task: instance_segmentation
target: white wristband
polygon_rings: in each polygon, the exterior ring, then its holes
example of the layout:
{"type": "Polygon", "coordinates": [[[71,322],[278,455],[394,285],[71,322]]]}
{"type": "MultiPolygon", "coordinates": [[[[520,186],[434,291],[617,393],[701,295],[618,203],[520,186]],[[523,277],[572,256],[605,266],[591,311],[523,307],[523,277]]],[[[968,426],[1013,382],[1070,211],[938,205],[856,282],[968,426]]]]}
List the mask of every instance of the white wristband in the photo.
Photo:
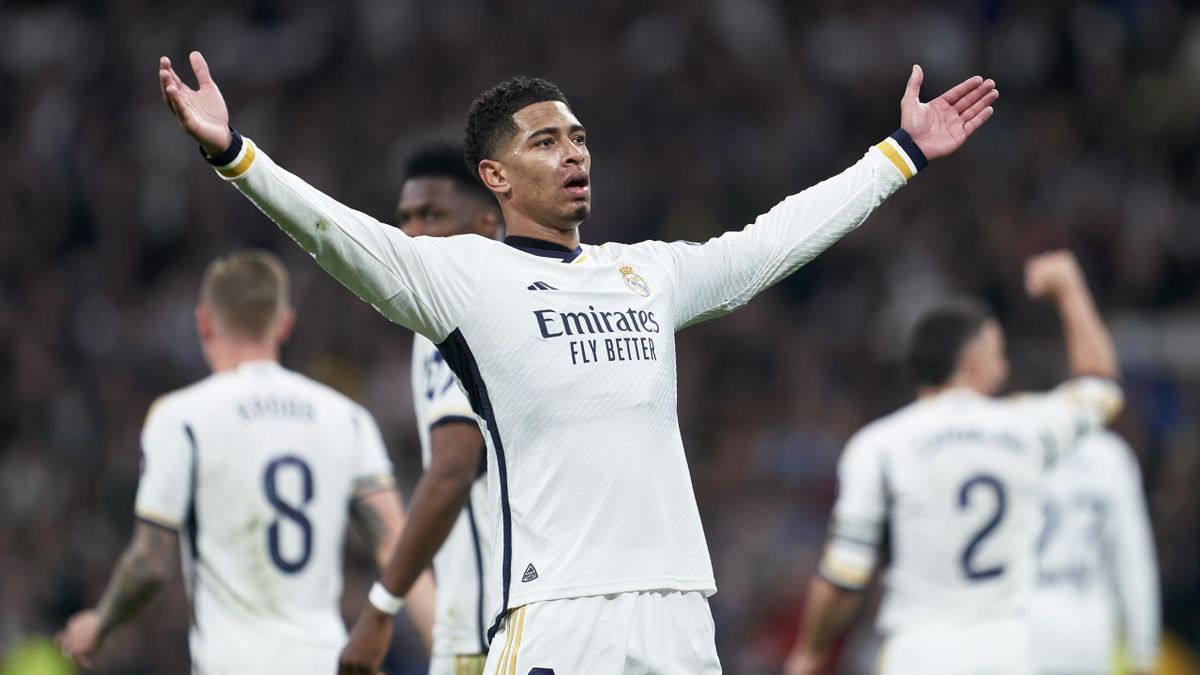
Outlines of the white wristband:
{"type": "Polygon", "coordinates": [[[376,581],[371,588],[368,595],[368,600],[375,608],[384,613],[390,615],[395,615],[403,606],[404,600],[391,594],[380,582],[376,581]]]}

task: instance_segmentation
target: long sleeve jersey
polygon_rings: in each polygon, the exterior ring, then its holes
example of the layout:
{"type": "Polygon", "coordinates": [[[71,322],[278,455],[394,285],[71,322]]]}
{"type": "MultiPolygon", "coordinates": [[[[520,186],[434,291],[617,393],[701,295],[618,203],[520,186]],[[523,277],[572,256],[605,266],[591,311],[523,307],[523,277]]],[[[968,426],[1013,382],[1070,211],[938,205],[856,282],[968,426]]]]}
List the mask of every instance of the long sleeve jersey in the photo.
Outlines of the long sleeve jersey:
{"type": "Polygon", "coordinates": [[[336,278],[389,319],[431,339],[462,383],[488,447],[488,489],[493,511],[489,568],[494,574],[493,632],[509,608],[537,601],[658,589],[715,593],[713,573],[686,462],[677,413],[676,330],[733,311],[810,260],[855,228],[925,162],[908,135],[898,131],[840,174],[788,198],[744,228],[701,243],[648,241],[635,244],[582,245],[570,251],[541,241],[511,237],[504,243],[472,235],[445,238],[413,237],[343,205],[284,170],[247,138],[231,161],[217,169],[336,278]]]}
{"type": "Polygon", "coordinates": [[[349,502],[376,490],[393,488],[393,470],[376,422],[365,409],[337,392],[269,361],[252,361],[162,397],[151,407],[142,434],[143,467],[134,508],[139,520],[180,532],[186,584],[192,606],[189,639],[194,672],[213,674],[284,672],[301,674],[333,672],[346,635],[339,604],[342,587],[343,543],[350,515],[349,502]]]}
{"type": "Polygon", "coordinates": [[[829,541],[819,572],[841,587],[861,588],[869,581],[886,528],[889,532],[891,557],[885,577],[886,591],[878,618],[879,631],[887,635],[930,628],[963,626],[966,622],[1020,616],[1027,610],[1035,565],[1034,544],[1040,519],[1043,475],[1074,443],[1080,432],[1101,426],[1120,409],[1124,396],[1116,383],[1096,378],[1076,378],[1047,393],[995,400],[965,388],[955,388],[915,402],[865,427],[851,439],[839,463],[839,495],[834,508],[829,541]]]}

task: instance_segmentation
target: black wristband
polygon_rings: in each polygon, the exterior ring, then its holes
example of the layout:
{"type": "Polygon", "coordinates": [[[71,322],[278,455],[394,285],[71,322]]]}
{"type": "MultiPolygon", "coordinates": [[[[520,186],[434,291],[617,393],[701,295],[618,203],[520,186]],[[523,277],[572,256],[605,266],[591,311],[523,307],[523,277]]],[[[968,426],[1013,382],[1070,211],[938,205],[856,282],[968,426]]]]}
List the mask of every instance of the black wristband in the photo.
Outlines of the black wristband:
{"type": "Polygon", "coordinates": [[[238,156],[241,151],[243,144],[243,139],[239,132],[231,127],[232,140],[228,148],[214,156],[210,156],[201,146],[200,151],[202,155],[208,163],[216,167],[223,167],[233,162],[238,156]]]}
{"type": "Polygon", "coordinates": [[[898,143],[909,157],[918,172],[925,168],[929,162],[919,147],[907,132],[903,129],[899,129],[889,136],[898,143]]]}

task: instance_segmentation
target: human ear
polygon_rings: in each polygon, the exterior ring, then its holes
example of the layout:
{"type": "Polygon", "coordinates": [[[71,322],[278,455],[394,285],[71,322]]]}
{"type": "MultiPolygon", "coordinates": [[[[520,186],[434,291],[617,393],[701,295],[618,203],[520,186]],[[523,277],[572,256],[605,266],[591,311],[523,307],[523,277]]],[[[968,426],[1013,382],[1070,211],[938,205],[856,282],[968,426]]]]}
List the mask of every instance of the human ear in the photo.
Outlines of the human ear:
{"type": "Polygon", "coordinates": [[[493,193],[499,195],[507,195],[511,190],[511,186],[507,178],[506,170],[502,163],[495,160],[485,159],[480,161],[477,170],[479,176],[484,185],[493,193]]]}

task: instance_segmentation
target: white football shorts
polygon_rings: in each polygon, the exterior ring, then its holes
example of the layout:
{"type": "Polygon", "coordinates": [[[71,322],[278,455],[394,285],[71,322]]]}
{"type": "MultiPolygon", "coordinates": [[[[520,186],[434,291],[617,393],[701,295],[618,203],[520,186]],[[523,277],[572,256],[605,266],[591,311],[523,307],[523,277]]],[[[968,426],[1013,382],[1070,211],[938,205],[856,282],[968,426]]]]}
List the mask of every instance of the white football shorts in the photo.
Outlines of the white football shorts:
{"type": "Polygon", "coordinates": [[[715,646],[715,628],[707,600],[700,592],[650,591],[544,601],[512,609],[492,642],[485,669],[485,675],[714,675],[722,673],[715,646]]]}
{"type": "Polygon", "coordinates": [[[430,661],[429,675],[483,675],[486,655],[479,654],[477,655],[432,655],[430,661]]]}

